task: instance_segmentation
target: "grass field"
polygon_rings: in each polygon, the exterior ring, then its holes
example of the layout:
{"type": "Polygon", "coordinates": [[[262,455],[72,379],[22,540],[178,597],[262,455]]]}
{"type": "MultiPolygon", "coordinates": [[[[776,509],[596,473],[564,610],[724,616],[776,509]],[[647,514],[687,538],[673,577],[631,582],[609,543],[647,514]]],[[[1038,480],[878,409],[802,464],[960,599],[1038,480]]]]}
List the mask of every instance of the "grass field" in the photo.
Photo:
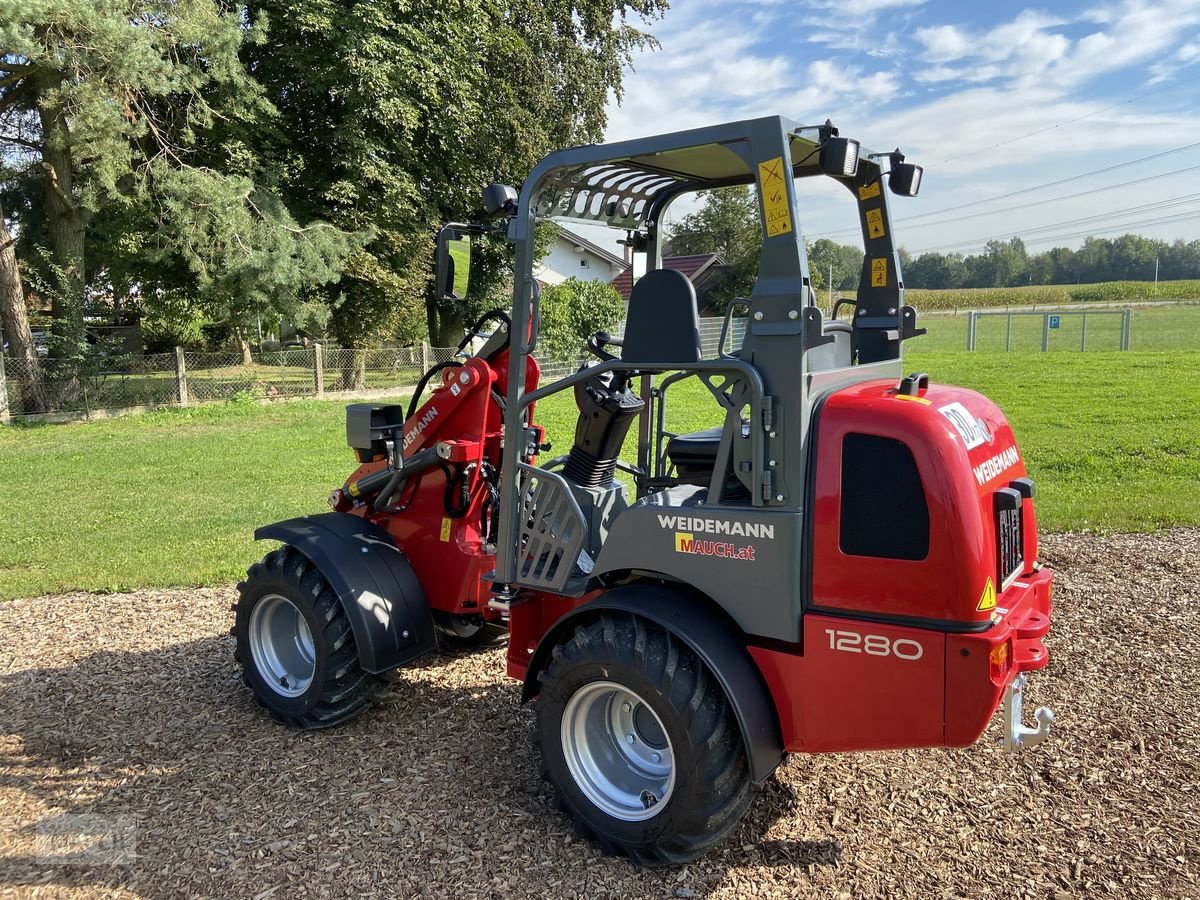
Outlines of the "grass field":
{"type": "MultiPolygon", "coordinates": [[[[301,401],[271,405],[232,403],[64,426],[31,426],[0,429],[0,598],[74,589],[119,590],[136,587],[211,584],[235,580],[264,549],[251,540],[255,526],[289,516],[324,510],[324,498],[354,467],[344,440],[343,402],[301,401]]],[[[1053,353],[950,353],[918,349],[922,339],[913,342],[906,368],[926,370],[938,381],[963,384],[984,391],[1006,409],[1039,487],[1039,521],[1046,530],[1140,530],[1200,522],[1200,352],[1053,353]]],[[[696,430],[718,421],[705,393],[676,387],[667,426],[677,431],[696,430]]],[[[569,398],[561,396],[541,405],[539,416],[560,451],[570,443],[575,413],[569,398]]]]}

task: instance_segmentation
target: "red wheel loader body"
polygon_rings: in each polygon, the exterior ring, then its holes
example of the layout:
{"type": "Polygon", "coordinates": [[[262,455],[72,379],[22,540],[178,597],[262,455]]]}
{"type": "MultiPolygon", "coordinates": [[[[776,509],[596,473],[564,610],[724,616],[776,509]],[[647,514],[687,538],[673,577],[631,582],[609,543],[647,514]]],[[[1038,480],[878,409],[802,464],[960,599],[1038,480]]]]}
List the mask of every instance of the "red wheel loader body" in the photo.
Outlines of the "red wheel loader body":
{"type": "Polygon", "coordinates": [[[508,633],[507,670],[538,703],[538,739],[545,773],[580,826],[600,843],[650,865],[687,861],[726,836],[749,803],[750,787],[768,778],[788,753],[971,745],[1003,704],[1002,740],[1010,750],[1043,742],[1054,717],[1040,708],[1033,728],[1021,723],[1026,675],[1047,665],[1053,574],[1039,564],[1034,484],[1008,421],[987,397],[902,370],[901,344],[923,333],[904,297],[900,258],[893,241],[887,194],[915,196],[922,173],[898,152],[870,155],[828,123],[813,128],[766,118],[629,142],[559,151],[538,164],[520,191],[494,184],[484,192],[484,207],[500,225],[449,225],[439,234],[437,293],[459,293],[470,255],[456,240],[483,235],[507,238],[516,248],[513,306],[481,317],[451,359],[427,372],[408,407],[358,403],[347,410],[347,439],[361,465],[330,497],[332,512],[267,526],[258,535],[285,543],[250,572],[239,606],[237,646],[255,695],[277,718],[301,728],[333,725],[366,708],[378,674],[405,664],[438,644],[508,633]],[[634,284],[622,339],[600,332],[586,341],[592,361],[546,385],[534,353],[540,324],[533,237],[538,220],[561,215],[627,229],[627,246],[645,255],[646,273],[634,284]],[[664,211],[681,194],[741,184],[756,186],[763,230],[762,258],[752,295],[730,303],[718,347],[702,347],[695,291],[684,275],[661,267],[664,211]],[[796,184],[813,175],[841,182],[857,204],[865,252],[857,297],[824,311],[816,304],[799,229],[796,184]],[[684,380],[711,396],[714,428],[683,435],[669,430],[666,412],[684,380]],[[539,401],[569,390],[579,411],[574,436],[548,435],[536,418],[539,401]],[[569,452],[546,461],[550,438],[569,452]]]}

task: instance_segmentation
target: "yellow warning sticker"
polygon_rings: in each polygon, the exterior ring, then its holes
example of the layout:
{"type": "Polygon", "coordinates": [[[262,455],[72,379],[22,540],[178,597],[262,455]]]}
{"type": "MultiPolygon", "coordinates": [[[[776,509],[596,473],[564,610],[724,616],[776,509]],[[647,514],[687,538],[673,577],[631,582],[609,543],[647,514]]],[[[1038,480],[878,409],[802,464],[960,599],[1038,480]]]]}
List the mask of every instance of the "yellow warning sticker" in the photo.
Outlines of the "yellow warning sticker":
{"type": "Polygon", "coordinates": [[[449,542],[451,538],[452,520],[447,517],[443,517],[441,525],[440,538],[442,542],[449,542]]]}
{"type": "Polygon", "coordinates": [[[986,581],[982,595],[977,606],[977,611],[987,611],[995,608],[997,599],[994,584],[990,576],[989,576],[986,581]]]}
{"type": "Polygon", "coordinates": [[[882,238],[885,234],[885,230],[881,208],[866,209],[865,216],[869,236],[872,238],[882,238]]]}
{"type": "Polygon", "coordinates": [[[784,179],[782,156],[760,163],[758,169],[761,199],[767,236],[772,237],[790,233],[792,229],[786,183],[784,179]]]}
{"type": "Polygon", "coordinates": [[[898,400],[913,402],[923,405],[932,405],[932,402],[926,398],[913,395],[899,394],[895,394],[894,398],[898,400]]]}
{"type": "Polygon", "coordinates": [[[866,200],[880,195],[880,182],[877,180],[870,184],[859,188],[858,193],[860,200],[866,200]]]}
{"type": "Polygon", "coordinates": [[[358,482],[354,481],[348,485],[348,490],[352,497],[358,498],[360,492],[358,482]]]}
{"type": "Polygon", "coordinates": [[[888,274],[887,258],[872,258],[871,263],[871,283],[872,287],[883,287],[887,286],[888,274]]]}

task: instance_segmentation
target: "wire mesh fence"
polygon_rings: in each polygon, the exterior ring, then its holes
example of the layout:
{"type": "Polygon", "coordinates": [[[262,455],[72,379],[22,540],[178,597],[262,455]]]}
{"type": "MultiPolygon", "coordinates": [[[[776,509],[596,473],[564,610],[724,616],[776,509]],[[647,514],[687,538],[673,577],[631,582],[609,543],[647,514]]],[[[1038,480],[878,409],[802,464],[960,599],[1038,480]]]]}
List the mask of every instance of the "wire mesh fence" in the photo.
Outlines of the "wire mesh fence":
{"type": "MultiPolygon", "coordinates": [[[[244,397],[256,400],[398,392],[412,389],[428,368],[454,358],[455,349],[424,346],[388,348],[335,348],[316,346],[308,348],[265,351],[172,352],[138,356],[104,357],[72,365],[42,357],[31,363],[21,359],[0,358],[0,419],[45,415],[73,418],[128,409],[179,406],[244,397]]],[[[722,319],[701,319],[700,334],[704,357],[717,356],[722,319]]],[[[575,361],[542,361],[542,383],[575,371],[587,358],[583,352],[575,361]]],[[[734,319],[728,345],[740,346],[746,319],[734,319]]],[[[623,323],[612,332],[619,339],[623,334],[623,323]]]]}

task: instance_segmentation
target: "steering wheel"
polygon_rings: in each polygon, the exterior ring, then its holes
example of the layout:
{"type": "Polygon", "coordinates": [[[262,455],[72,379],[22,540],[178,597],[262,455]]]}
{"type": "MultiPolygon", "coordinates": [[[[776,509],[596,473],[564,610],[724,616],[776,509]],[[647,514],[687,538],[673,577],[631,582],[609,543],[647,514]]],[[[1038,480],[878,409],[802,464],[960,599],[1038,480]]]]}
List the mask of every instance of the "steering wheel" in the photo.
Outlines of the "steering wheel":
{"type": "Polygon", "coordinates": [[[586,344],[587,350],[603,362],[618,359],[618,357],[607,351],[605,346],[623,347],[623,340],[619,338],[613,338],[608,332],[600,331],[587,339],[586,344]]]}

